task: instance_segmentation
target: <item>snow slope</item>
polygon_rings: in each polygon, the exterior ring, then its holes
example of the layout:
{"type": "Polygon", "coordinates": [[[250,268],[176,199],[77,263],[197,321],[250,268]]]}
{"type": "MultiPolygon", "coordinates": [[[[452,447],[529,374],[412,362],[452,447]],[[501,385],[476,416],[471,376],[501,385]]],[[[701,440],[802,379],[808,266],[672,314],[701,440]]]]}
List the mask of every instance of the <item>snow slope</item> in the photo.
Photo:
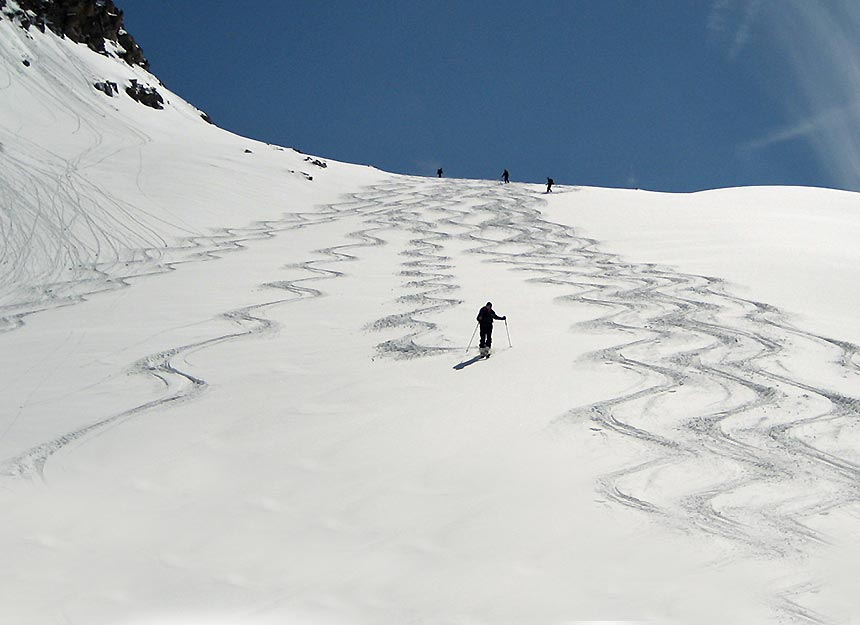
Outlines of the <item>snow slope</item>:
{"type": "Polygon", "coordinates": [[[114,57],[98,55],[85,46],[32,28],[27,32],[6,19],[0,20],[0,55],[2,59],[0,145],[3,162],[0,185],[7,206],[1,217],[3,245],[0,305],[39,305],[40,301],[69,295],[52,289],[77,283],[91,285],[127,272],[144,271],[154,262],[164,264],[200,247],[199,239],[234,225],[243,226],[280,215],[295,203],[311,206],[380,176],[369,169],[335,163],[325,168],[314,165],[312,157],[235,136],[205,122],[199,111],[165,89],[153,76],[114,57]],[[157,110],[139,104],[123,93],[132,80],[158,89],[167,98],[164,110],[157,110]],[[110,97],[94,89],[94,83],[114,82],[121,93],[110,97]]]}
{"type": "Polygon", "coordinates": [[[860,282],[857,270],[860,265],[860,200],[857,193],[824,189],[763,187],[717,190],[694,194],[651,193],[642,191],[577,188],[575,196],[563,195],[553,197],[546,212],[548,217],[579,228],[581,232],[601,240],[606,246],[621,250],[637,261],[669,264],[694,273],[719,276],[730,281],[734,289],[777,306],[803,326],[832,337],[860,343],[860,324],[855,313],[860,307],[860,282]]]}
{"type": "Polygon", "coordinates": [[[0,122],[3,243],[0,402],[0,622],[22,624],[368,623],[849,623],[856,614],[860,357],[845,300],[799,297],[798,257],[824,263],[830,252],[802,255],[774,229],[759,228],[756,242],[770,251],[770,262],[749,275],[737,234],[752,227],[726,203],[759,215],[792,199],[794,215],[817,224],[816,241],[845,255],[845,262],[804,265],[832,285],[856,282],[855,252],[842,246],[858,222],[847,207],[856,196],[819,190],[742,189],[675,197],[621,191],[563,188],[548,198],[538,186],[403,177],[345,164],[314,165],[305,155],[239,138],[200,121],[198,111],[165,90],[170,105],[161,112],[93,90],[93,80],[129,80],[129,67],[49,34],[24,32],[0,20],[0,122]],[[477,310],[489,298],[509,322],[496,322],[493,358],[480,361],[468,346],[477,310]],[[821,204],[844,201],[833,219],[819,219],[821,204]]]}

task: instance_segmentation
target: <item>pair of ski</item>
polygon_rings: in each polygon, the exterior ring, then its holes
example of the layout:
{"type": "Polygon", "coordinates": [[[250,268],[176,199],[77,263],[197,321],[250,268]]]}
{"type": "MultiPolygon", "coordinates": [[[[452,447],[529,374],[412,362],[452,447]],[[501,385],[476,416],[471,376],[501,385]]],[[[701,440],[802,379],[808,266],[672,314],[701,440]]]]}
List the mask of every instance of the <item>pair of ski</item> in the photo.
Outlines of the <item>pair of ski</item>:
{"type": "Polygon", "coordinates": [[[490,357],[491,353],[491,349],[488,347],[481,347],[480,349],[479,347],[480,353],[480,358],[487,359],[490,357]]]}

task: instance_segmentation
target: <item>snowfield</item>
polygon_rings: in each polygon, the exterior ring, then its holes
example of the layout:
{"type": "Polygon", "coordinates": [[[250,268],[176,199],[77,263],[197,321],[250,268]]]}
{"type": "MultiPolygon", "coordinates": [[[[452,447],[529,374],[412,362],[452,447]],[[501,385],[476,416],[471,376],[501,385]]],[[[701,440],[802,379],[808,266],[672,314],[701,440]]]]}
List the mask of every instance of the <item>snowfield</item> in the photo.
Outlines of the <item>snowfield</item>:
{"type": "Polygon", "coordinates": [[[855,313],[860,307],[860,284],[858,280],[860,228],[858,193],[823,189],[762,187],[716,190],[693,194],[650,193],[642,191],[578,188],[573,202],[566,196],[550,203],[544,212],[548,218],[565,223],[640,262],[666,263],[690,272],[718,276],[731,282],[733,290],[775,305],[805,328],[860,344],[860,326],[855,313]]]}
{"type": "Polygon", "coordinates": [[[860,572],[860,329],[857,324],[860,210],[857,194],[818,189],[754,188],[680,195],[562,186],[549,195],[538,185],[398,176],[255,142],[220,130],[143,70],[3,18],[0,22],[0,519],[0,622],[21,625],[383,624],[584,623],[852,623],[860,616],[856,581],[860,572]],[[126,84],[131,78],[158,88],[169,104],[160,112],[92,88],[98,80],[126,84]],[[493,357],[477,359],[474,316],[488,299],[508,322],[496,321],[493,357]]]}

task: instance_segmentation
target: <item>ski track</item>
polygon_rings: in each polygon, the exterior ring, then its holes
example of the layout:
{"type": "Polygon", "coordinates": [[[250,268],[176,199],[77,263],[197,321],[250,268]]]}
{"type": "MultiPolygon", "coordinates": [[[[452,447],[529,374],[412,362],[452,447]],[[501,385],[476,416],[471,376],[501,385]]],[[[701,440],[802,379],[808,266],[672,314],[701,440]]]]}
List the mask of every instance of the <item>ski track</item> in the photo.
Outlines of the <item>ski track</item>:
{"type": "MultiPolygon", "coordinates": [[[[458,305],[456,264],[445,248],[454,241],[490,262],[508,265],[515,278],[552,285],[558,290],[557,305],[584,305],[604,311],[601,317],[576,325],[575,332],[610,331],[623,338],[619,344],[588,355],[585,364],[618,366],[637,373],[642,383],[631,392],[590,405],[573,407],[554,421],[553,430],[563,435],[571,423],[591,422],[596,435],[629,439],[640,452],[639,460],[601,476],[595,487],[607,501],[688,533],[702,533],[727,540],[740,556],[797,561],[833,539],[812,528],[810,519],[860,500],[860,458],[830,444],[832,437],[811,434],[850,428],[860,415],[860,398],[844,390],[860,388],[860,347],[795,328],[772,306],[733,295],[718,278],[686,274],[652,264],[636,264],[599,250],[597,242],[541,218],[539,195],[524,186],[482,182],[399,177],[364,190],[319,211],[191,239],[174,248],[139,250],[130,260],[68,283],[50,284],[51,298],[0,309],[0,333],[20,327],[27,316],[50,306],[68,305],[100,291],[128,286],[131,278],[172,270],[184,262],[215,259],[256,239],[352,217],[364,225],[343,243],[315,251],[315,257],[287,266],[307,274],[298,279],[265,283],[285,295],[222,315],[236,324],[236,331],[148,356],[130,367],[132,371],[160,379],[165,391],[157,398],[46,442],[0,464],[0,475],[23,477],[41,475],[50,456],[73,443],[150,410],[193,398],[206,389],[206,381],[182,371],[178,364],[190,353],[223,342],[273,330],[274,322],[265,318],[265,308],[325,295],[323,282],[345,275],[332,267],[357,260],[361,248],[387,244],[386,233],[408,233],[408,243],[400,252],[404,294],[394,303],[405,310],[367,324],[367,331],[400,330],[406,333],[376,346],[379,357],[414,358],[464,349],[432,322],[433,314],[458,305]],[[827,386],[792,370],[792,362],[823,358],[828,371],[827,386]],[[670,473],[698,476],[685,491],[677,488],[686,481],[662,479],[670,473]]],[[[817,590],[812,580],[775,590],[770,601],[778,622],[831,623],[833,619],[804,606],[804,598],[817,590]]]]}

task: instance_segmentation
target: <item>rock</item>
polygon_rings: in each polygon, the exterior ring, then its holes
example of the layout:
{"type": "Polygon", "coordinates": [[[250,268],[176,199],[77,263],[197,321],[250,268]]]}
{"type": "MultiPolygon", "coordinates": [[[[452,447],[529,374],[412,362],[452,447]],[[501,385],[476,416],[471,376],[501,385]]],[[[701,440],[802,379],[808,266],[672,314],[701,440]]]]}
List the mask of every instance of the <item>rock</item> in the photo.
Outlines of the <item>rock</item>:
{"type": "MultiPolygon", "coordinates": [[[[115,6],[113,0],[16,0],[21,10],[15,12],[13,18],[26,30],[33,26],[44,32],[46,28],[61,36],[66,37],[78,43],[84,43],[93,50],[106,55],[105,40],[116,42],[121,50],[120,57],[131,65],[137,65],[149,70],[149,64],[135,40],[123,27],[123,12],[115,6]]],[[[0,0],[0,9],[5,8],[6,4],[5,0],[0,0]]]]}
{"type": "Polygon", "coordinates": [[[136,101],[148,107],[160,110],[164,108],[163,103],[163,98],[154,87],[145,86],[139,83],[136,79],[132,79],[129,86],[125,90],[128,95],[136,101]]]}
{"type": "Polygon", "coordinates": [[[102,92],[111,97],[112,97],[119,92],[118,86],[115,82],[109,81],[100,82],[94,83],[94,87],[98,90],[102,92]]]}

